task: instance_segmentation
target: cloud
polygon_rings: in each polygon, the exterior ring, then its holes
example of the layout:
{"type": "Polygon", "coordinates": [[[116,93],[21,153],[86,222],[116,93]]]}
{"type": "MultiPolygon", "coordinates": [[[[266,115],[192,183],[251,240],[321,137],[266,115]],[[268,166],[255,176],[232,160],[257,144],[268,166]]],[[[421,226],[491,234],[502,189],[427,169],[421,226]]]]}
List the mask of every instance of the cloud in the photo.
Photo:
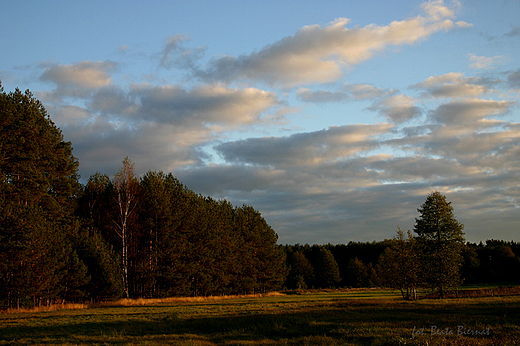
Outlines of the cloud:
{"type": "Polygon", "coordinates": [[[509,85],[513,88],[520,89],[520,69],[517,70],[508,74],[507,78],[509,85]]]}
{"type": "Polygon", "coordinates": [[[373,125],[348,125],[328,128],[328,129],[314,132],[294,134],[288,137],[272,137],[254,138],[221,144],[214,147],[227,162],[280,166],[293,165],[314,165],[329,161],[340,160],[376,148],[379,144],[376,136],[386,133],[393,127],[389,124],[382,123],[373,125]]]}
{"type": "Polygon", "coordinates": [[[306,102],[322,103],[335,102],[339,102],[348,100],[350,98],[349,94],[343,91],[334,91],[322,90],[314,91],[307,88],[302,87],[298,89],[297,94],[298,98],[306,102]]]}
{"type": "Polygon", "coordinates": [[[197,62],[204,54],[207,48],[201,47],[189,49],[182,46],[182,42],[189,41],[189,36],[178,34],[168,38],[162,50],[158,55],[159,59],[159,66],[163,68],[169,69],[173,67],[183,69],[192,69],[197,68],[197,62]]]}
{"type": "Polygon", "coordinates": [[[376,99],[390,96],[396,93],[396,90],[386,90],[378,88],[371,84],[346,84],[336,91],[322,90],[313,90],[304,87],[300,87],[297,92],[297,97],[306,102],[324,103],[331,102],[340,102],[350,100],[355,100],[376,99]]]}
{"type": "Polygon", "coordinates": [[[352,95],[354,99],[358,100],[373,99],[390,96],[396,93],[396,90],[387,90],[376,87],[371,84],[347,84],[342,88],[348,92],[352,95]]]}
{"type": "Polygon", "coordinates": [[[513,37],[520,36],[520,26],[516,26],[512,28],[512,30],[504,34],[505,37],[513,37]]]}
{"type": "Polygon", "coordinates": [[[505,113],[513,104],[512,102],[504,101],[499,101],[479,99],[465,99],[463,100],[454,100],[441,105],[429,114],[430,118],[435,122],[453,127],[457,127],[455,131],[461,131],[463,127],[464,129],[469,130],[475,127],[481,128],[482,127],[494,126],[494,124],[486,122],[485,119],[493,115],[497,115],[505,113]]]}
{"type": "Polygon", "coordinates": [[[233,127],[257,124],[263,121],[262,115],[271,108],[281,104],[275,93],[254,88],[239,89],[216,85],[204,85],[188,90],[179,85],[156,86],[144,85],[133,85],[130,95],[137,100],[138,108],[135,112],[137,117],[148,121],[152,120],[162,123],[169,123],[181,126],[229,126],[233,127]]]}
{"type": "Polygon", "coordinates": [[[495,65],[499,64],[503,64],[505,62],[509,60],[509,58],[505,56],[500,55],[500,56],[487,57],[483,56],[478,56],[474,54],[469,54],[469,63],[470,61],[469,67],[473,69],[492,69],[496,67],[495,65]]]}
{"type": "Polygon", "coordinates": [[[48,81],[56,84],[58,88],[73,87],[77,87],[90,89],[105,86],[110,84],[112,80],[110,73],[118,69],[120,64],[109,60],[96,62],[90,61],[82,61],[78,63],[69,65],[53,64],[45,66],[45,70],[39,79],[43,81],[48,81]]]}
{"type": "Polygon", "coordinates": [[[409,96],[401,94],[385,98],[371,106],[367,109],[378,111],[383,115],[390,121],[394,123],[401,123],[419,116],[423,113],[417,105],[416,107],[417,100],[409,96]]]}
{"type": "Polygon", "coordinates": [[[425,95],[437,98],[470,97],[475,97],[488,92],[487,86],[482,85],[486,82],[481,78],[475,77],[467,78],[461,73],[448,73],[443,75],[429,77],[420,83],[410,86],[413,89],[421,89],[425,91],[425,95]]]}
{"type": "Polygon", "coordinates": [[[424,14],[400,21],[395,21],[386,26],[370,25],[350,29],[346,27],[350,20],[345,18],[339,18],[324,27],[317,25],[305,26],[295,34],[265,47],[257,52],[236,57],[226,55],[209,62],[206,69],[194,71],[195,75],[207,81],[230,81],[238,79],[259,80],[274,85],[289,87],[311,83],[327,83],[337,81],[343,74],[344,68],[358,64],[369,59],[375,54],[389,47],[415,43],[425,39],[436,32],[450,30],[456,26],[453,22],[454,12],[441,1],[426,2],[422,6],[424,14]]]}

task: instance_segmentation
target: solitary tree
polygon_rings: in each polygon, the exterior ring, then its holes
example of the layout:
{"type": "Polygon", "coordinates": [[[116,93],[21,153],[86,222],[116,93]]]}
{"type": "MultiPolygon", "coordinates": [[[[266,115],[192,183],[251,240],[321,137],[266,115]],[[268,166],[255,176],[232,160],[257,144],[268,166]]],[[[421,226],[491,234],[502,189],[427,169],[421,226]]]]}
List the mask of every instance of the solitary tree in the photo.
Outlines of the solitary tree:
{"type": "Polygon", "coordinates": [[[416,219],[414,230],[417,235],[417,243],[419,250],[421,266],[421,273],[425,282],[434,290],[438,291],[442,299],[447,289],[459,286],[461,282],[460,269],[463,259],[461,252],[464,242],[463,224],[457,221],[453,213],[453,208],[451,202],[447,202],[446,197],[436,191],[430,194],[418,210],[420,217],[416,219]]]}

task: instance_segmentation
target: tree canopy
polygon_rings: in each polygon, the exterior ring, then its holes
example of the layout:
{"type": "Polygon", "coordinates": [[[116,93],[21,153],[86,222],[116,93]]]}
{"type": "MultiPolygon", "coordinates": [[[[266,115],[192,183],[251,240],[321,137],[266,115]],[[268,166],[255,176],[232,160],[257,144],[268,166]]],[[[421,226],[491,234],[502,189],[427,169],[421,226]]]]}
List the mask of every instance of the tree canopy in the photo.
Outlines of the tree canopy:
{"type": "Polygon", "coordinates": [[[35,304],[44,299],[54,298],[64,294],[64,285],[70,291],[72,285],[83,286],[88,280],[85,269],[79,261],[68,241],[74,230],[72,216],[79,187],[77,171],[78,161],[72,154],[72,143],[64,141],[61,131],[54,125],[42,104],[28,91],[24,93],[17,89],[13,92],[7,94],[0,86],[0,264],[0,297],[10,306],[23,304],[29,300],[35,304]],[[74,271],[78,272],[73,281],[69,275],[74,271]]]}
{"type": "Polygon", "coordinates": [[[446,290],[461,285],[460,269],[462,265],[463,258],[461,252],[465,242],[463,230],[464,225],[456,220],[451,203],[447,201],[445,196],[436,191],[430,194],[418,210],[420,216],[416,220],[414,230],[417,235],[417,240],[420,258],[422,276],[424,281],[433,289],[438,291],[442,298],[446,290]]]}

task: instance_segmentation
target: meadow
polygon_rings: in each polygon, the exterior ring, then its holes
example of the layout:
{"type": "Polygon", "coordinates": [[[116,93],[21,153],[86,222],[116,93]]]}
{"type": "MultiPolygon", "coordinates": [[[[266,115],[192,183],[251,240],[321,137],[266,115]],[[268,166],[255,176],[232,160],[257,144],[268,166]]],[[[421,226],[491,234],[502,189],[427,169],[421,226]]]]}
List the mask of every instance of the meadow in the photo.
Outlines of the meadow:
{"type": "Polygon", "coordinates": [[[291,294],[276,293],[262,296],[196,298],[153,300],[122,301],[94,306],[71,305],[50,311],[13,311],[0,313],[0,345],[233,345],[518,345],[520,338],[520,296],[473,297],[460,299],[423,299],[415,301],[402,301],[399,292],[376,290],[359,290],[337,291],[330,290],[291,294]]]}

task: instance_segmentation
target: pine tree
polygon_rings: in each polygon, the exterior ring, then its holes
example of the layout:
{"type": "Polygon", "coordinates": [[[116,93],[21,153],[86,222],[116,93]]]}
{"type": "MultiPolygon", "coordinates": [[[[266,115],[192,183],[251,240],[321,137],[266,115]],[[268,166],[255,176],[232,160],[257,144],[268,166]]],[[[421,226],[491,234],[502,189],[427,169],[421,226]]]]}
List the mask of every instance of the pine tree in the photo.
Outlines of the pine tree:
{"type": "Polygon", "coordinates": [[[29,305],[57,299],[60,295],[59,289],[67,270],[66,266],[73,257],[72,249],[67,242],[73,224],[72,215],[79,186],[77,170],[78,162],[72,154],[71,142],[65,142],[61,131],[54,125],[42,104],[28,90],[24,93],[17,89],[11,93],[5,93],[0,84],[0,257],[0,298],[9,306],[29,305]]]}
{"type": "Polygon", "coordinates": [[[290,268],[287,280],[287,287],[292,288],[301,289],[306,288],[311,285],[314,281],[314,269],[312,265],[303,253],[299,251],[297,251],[288,255],[289,263],[289,268],[290,268]]]}
{"type": "Polygon", "coordinates": [[[317,286],[324,288],[335,287],[341,282],[341,278],[338,265],[335,259],[330,250],[324,247],[320,247],[317,253],[316,258],[314,265],[317,286]]]}
{"type": "Polygon", "coordinates": [[[465,241],[463,231],[464,225],[456,220],[451,202],[447,202],[446,197],[436,191],[430,194],[418,210],[420,217],[416,219],[414,230],[417,234],[417,243],[419,250],[421,266],[421,273],[424,280],[432,290],[437,290],[443,299],[447,290],[461,285],[460,269],[463,260],[461,252],[465,241]]]}

